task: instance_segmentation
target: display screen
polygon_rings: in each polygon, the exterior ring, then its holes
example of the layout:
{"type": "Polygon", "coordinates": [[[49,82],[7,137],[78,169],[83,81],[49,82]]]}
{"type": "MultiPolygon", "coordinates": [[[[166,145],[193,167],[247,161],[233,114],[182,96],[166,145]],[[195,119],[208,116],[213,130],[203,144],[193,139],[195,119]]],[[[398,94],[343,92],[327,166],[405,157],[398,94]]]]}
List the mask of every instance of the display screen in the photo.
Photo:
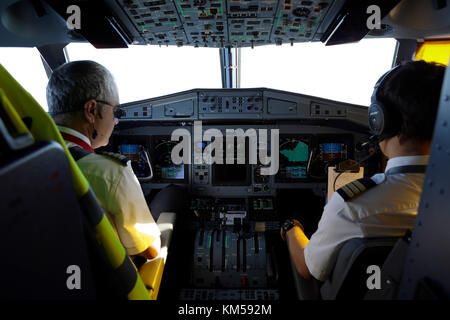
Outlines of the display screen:
{"type": "Polygon", "coordinates": [[[120,147],[120,153],[128,158],[133,161],[137,161],[139,158],[139,147],[141,147],[137,144],[121,144],[120,147]]]}
{"type": "Polygon", "coordinates": [[[248,162],[248,146],[246,143],[245,150],[245,163],[237,163],[242,159],[238,157],[237,149],[238,150],[236,142],[235,141],[234,146],[234,155],[232,164],[227,164],[226,153],[227,155],[227,149],[223,154],[222,164],[215,163],[211,165],[212,174],[211,176],[212,186],[249,186],[251,183],[251,166],[248,162]]]}
{"type": "Polygon", "coordinates": [[[175,166],[167,167],[161,167],[161,177],[162,179],[175,180],[182,180],[185,178],[184,171],[184,165],[177,166],[173,165],[175,166]]]}
{"type": "Polygon", "coordinates": [[[285,174],[286,178],[291,179],[302,179],[307,177],[306,167],[304,166],[293,166],[291,167],[285,167],[285,174]]]}
{"type": "Polygon", "coordinates": [[[241,164],[212,164],[212,184],[216,186],[246,186],[250,185],[250,176],[249,165],[241,164]]]}
{"type": "Polygon", "coordinates": [[[294,139],[289,139],[285,141],[280,145],[280,154],[284,156],[287,160],[289,162],[307,162],[309,157],[308,150],[308,145],[305,143],[301,141],[294,139]]]}
{"type": "Polygon", "coordinates": [[[276,177],[276,181],[281,182],[285,182],[294,181],[308,178],[307,168],[309,157],[309,147],[308,140],[301,137],[281,137],[279,150],[280,158],[280,165],[278,173],[276,177]]]}
{"type": "Polygon", "coordinates": [[[150,176],[151,174],[149,162],[148,162],[145,148],[138,144],[121,144],[119,152],[131,160],[131,164],[133,171],[138,178],[145,178],[150,176]]]}
{"type": "Polygon", "coordinates": [[[327,161],[327,162],[340,160],[347,159],[347,145],[342,143],[322,143],[320,146],[321,156],[321,160],[323,161],[327,161]]]}
{"type": "MultiPolygon", "coordinates": [[[[183,164],[174,164],[171,157],[172,149],[179,143],[175,141],[172,141],[170,137],[166,136],[152,136],[152,162],[155,173],[155,181],[162,182],[177,182],[175,183],[187,182],[188,176],[187,167],[183,164]]],[[[180,155],[182,157],[182,151],[180,155]]]]}

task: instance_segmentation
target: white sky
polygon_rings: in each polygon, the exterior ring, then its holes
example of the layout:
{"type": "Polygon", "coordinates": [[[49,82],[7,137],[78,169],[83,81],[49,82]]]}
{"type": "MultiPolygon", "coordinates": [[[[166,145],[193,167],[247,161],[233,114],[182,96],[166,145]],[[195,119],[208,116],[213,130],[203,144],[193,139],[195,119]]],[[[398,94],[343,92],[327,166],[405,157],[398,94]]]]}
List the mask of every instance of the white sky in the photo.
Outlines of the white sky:
{"type": "Polygon", "coordinates": [[[15,79],[17,81],[38,101],[45,110],[47,110],[46,95],[46,87],[48,80],[39,52],[36,48],[0,48],[0,62],[15,79]]]}
{"type": "MultiPolygon", "coordinates": [[[[395,39],[370,39],[354,44],[326,47],[321,43],[311,43],[277,46],[267,46],[242,49],[241,88],[264,87],[289,91],[357,104],[368,105],[374,84],[381,75],[391,67],[395,48],[395,39]]],[[[127,49],[108,49],[98,50],[89,44],[72,44],[68,45],[69,60],[93,60],[102,64],[111,71],[117,82],[122,103],[144,99],[196,88],[221,88],[219,49],[210,48],[141,46],[132,46],[127,49]]],[[[47,110],[45,90],[48,81],[37,48],[0,48],[0,62],[16,79],[47,110]]]]}
{"type": "Polygon", "coordinates": [[[362,105],[369,105],[374,85],[384,72],[390,69],[392,65],[396,43],[396,39],[367,39],[357,43],[325,47],[324,43],[308,43],[278,46],[268,46],[242,49],[241,87],[265,87],[310,95],[362,105]]]}
{"type": "Polygon", "coordinates": [[[131,46],[126,49],[108,49],[98,50],[89,44],[72,43],[67,47],[70,61],[81,60],[93,60],[105,66],[114,76],[119,89],[121,103],[145,99],[195,88],[221,88],[219,48],[204,48],[165,46],[131,46]]]}

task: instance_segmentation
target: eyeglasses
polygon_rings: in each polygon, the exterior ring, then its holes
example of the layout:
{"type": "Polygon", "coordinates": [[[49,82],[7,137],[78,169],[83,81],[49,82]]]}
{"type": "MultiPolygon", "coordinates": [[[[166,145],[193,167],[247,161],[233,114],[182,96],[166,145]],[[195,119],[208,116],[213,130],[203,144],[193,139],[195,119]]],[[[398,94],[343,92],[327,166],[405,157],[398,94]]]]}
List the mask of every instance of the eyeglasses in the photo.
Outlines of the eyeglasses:
{"type": "Polygon", "coordinates": [[[120,105],[118,106],[114,106],[107,102],[102,100],[95,100],[98,102],[107,105],[111,107],[113,107],[113,111],[114,115],[115,118],[119,119],[124,116],[125,116],[126,113],[125,110],[120,107],[120,105]]]}

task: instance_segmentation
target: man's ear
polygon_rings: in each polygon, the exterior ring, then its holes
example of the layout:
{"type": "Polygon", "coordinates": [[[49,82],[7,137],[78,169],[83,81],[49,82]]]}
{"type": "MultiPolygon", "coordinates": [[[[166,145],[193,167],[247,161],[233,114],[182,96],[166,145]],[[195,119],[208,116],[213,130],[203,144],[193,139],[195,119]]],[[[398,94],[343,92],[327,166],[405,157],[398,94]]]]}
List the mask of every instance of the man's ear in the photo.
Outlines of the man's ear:
{"type": "Polygon", "coordinates": [[[86,102],[84,106],[84,116],[85,120],[92,124],[95,122],[95,118],[98,112],[98,105],[95,99],[91,99],[86,102]]]}

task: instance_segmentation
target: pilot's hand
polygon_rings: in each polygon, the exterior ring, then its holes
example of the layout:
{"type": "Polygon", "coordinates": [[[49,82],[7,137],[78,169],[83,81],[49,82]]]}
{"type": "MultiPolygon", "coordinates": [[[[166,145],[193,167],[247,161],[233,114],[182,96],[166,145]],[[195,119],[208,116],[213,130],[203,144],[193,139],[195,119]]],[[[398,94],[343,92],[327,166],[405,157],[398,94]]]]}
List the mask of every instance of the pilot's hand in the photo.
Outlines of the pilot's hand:
{"type": "Polygon", "coordinates": [[[147,249],[140,253],[138,255],[147,259],[148,260],[152,259],[158,256],[159,252],[157,248],[153,246],[149,246],[147,249]]]}
{"type": "Polygon", "coordinates": [[[286,234],[296,226],[300,227],[303,231],[304,233],[304,228],[302,224],[297,220],[296,219],[292,219],[294,223],[294,227],[286,232],[285,232],[283,228],[280,228],[280,233],[282,240],[286,241],[286,234]]]}

